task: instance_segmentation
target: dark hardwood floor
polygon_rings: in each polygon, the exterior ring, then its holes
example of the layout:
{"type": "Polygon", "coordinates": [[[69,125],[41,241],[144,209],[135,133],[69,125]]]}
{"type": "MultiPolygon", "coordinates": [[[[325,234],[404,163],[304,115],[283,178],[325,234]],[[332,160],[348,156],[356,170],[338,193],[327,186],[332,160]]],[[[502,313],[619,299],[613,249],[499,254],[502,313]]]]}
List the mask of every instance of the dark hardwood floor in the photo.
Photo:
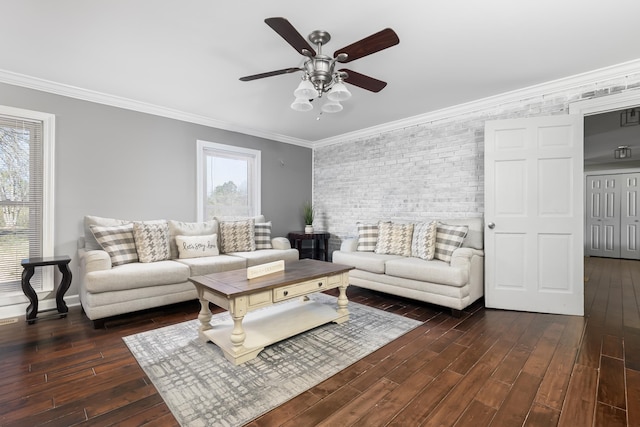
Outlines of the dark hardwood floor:
{"type": "MultiPolygon", "coordinates": [[[[452,317],[449,311],[430,305],[351,287],[348,293],[351,300],[420,320],[425,323],[329,379],[250,423],[249,426],[421,426],[444,425],[467,426],[640,426],[640,261],[587,258],[585,262],[585,318],[484,309],[480,301],[464,311],[461,318],[452,317]]],[[[173,426],[178,424],[123,342],[121,337],[198,317],[198,302],[191,302],[108,320],[104,329],[96,330],[76,306],[66,318],[26,324],[23,316],[18,323],[0,326],[0,426],[65,426],[80,425],[173,426]]]]}

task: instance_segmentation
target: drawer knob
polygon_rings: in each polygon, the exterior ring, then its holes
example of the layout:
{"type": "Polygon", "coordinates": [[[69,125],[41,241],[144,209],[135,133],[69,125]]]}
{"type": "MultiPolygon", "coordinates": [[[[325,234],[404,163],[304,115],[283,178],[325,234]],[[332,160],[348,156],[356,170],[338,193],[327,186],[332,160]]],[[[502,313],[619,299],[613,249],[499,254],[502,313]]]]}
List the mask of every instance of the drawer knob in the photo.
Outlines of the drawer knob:
{"type": "Polygon", "coordinates": [[[320,287],[322,287],[323,283],[324,282],[319,282],[318,285],[320,287]]]}
{"type": "Polygon", "coordinates": [[[288,291],[284,291],[283,295],[284,293],[284,296],[286,296],[288,295],[288,291]]]}

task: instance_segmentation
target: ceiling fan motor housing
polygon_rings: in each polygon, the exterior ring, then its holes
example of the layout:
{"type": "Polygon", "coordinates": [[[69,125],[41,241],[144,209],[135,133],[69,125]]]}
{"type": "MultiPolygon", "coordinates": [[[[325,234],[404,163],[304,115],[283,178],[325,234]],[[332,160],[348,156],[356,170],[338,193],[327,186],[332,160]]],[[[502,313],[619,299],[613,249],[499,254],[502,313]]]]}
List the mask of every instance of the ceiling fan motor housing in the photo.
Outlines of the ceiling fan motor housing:
{"type": "Polygon", "coordinates": [[[316,89],[321,93],[332,83],[334,71],[334,62],[331,57],[316,55],[315,57],[306,61],[304,65],[306,73],[316,89]]]}

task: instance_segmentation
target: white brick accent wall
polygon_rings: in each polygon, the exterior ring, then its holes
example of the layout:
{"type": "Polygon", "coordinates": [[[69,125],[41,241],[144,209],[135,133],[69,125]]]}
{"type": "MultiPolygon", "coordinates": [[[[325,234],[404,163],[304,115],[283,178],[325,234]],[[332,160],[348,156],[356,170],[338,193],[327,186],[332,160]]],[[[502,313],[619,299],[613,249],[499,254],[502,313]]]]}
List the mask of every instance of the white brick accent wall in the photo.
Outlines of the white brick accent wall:
{"type": "Polygon", "coordinates": [[[640,73],[620,79],[610,80],[561,92],[550,93],[516,102],[494,105],[490,108],[454,117],[421,124],[368,137],[317,148],[314,152],[314,204],[317,210],[315,226],[331,233],[330,252],[339,248],[342,238],[357,236],[356,221],[376,222],[382,219],[396,221],[416,221],[447,217],[483,217],[484,210],[484,123],[488,120],[567,114],[571,102],[634,90],[640,90],[640,73]]]}

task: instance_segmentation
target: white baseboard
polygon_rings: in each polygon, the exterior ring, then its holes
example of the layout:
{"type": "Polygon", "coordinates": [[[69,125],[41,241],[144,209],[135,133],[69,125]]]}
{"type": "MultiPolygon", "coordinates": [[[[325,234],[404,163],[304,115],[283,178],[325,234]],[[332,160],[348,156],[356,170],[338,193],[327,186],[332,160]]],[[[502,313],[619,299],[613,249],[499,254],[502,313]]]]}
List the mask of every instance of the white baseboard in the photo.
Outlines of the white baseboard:
{"type": "MultiPolygon", "coordinates": [[[[0,319],[22,316],[26,316],[26,310],[29,304],[28,301],[24,303],[21,303],[0,307],[0,319]]],[[[39,300],[38,307],[39,311],[57,308],[55,298],[51,299],[39,300]]],[[[76,306],[80,305],[79,295],[66,295],[64,299],[68,307],[76,306]]]]}

